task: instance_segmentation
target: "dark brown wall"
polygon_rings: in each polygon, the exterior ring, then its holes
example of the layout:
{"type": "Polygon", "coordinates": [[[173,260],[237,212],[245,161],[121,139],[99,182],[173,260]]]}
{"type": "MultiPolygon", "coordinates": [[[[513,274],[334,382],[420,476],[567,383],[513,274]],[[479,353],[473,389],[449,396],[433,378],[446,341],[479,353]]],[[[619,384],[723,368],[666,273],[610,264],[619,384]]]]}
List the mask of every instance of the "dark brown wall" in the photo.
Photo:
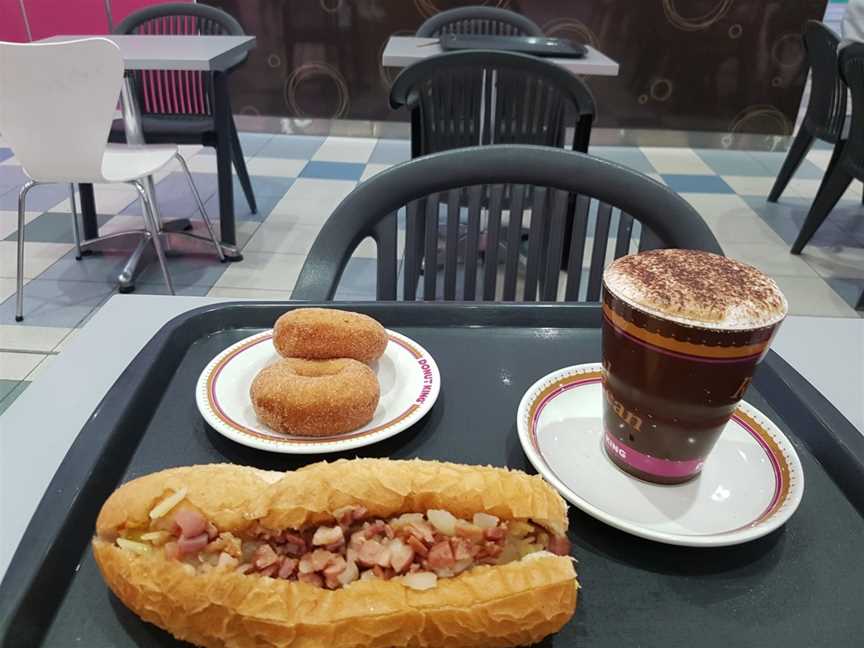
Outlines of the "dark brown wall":
{"type": "MultiPolygon", "coordinates": [[[[522,12],[544,27],[547,34],[573,38],[592,44],[620,62],[620,77],[587,79],[598,100],[599,126],[610,128],[647,128],[788,134],[794,122],[804,82],[804,54],[799,38],[805,20],[823,17],[827,0],[487,0],[486,4],[497,4],[522,12]]],[[[235,15],[247,31],[258,36],[258,48],[233,79],[234,110],[250,114],[356,119],[399,120],[407,116],[388,110],[387,87],[395,72],[380,67],[381,52],[390,34],[412,34],[424,19],[439,10],[473,3],[444,0],[207,0],[235,15]]]]}

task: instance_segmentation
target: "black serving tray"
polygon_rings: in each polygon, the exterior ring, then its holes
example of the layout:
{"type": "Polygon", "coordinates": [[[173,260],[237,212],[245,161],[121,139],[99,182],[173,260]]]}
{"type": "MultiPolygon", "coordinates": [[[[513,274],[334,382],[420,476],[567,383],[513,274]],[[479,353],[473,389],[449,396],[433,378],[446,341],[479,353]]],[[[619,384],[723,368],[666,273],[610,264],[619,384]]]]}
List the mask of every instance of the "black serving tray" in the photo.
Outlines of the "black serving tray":
{"type": "MultiPolygon", "coordinates": [[[[814,389],[773,352],[760,367],[746,399],[771,417],[791,439],[801,457],[807,486],[799,510],[783,528],[759,540],[726,549],[691,549],[652,543],[613,529],[572,508],[570,533],[582,588],[575,617],[559,634],[543,642],[544,646],[616,647],[621,646],[864,646],[864,438],[814,389]]],[[[30,523],[0,588],[0,643],[4,646],[178,646],[167,633],[139,620],[112,596],[98,573],[88,545],[101,503],[120,483],[143,474],[177,465],[230,462],[270,469],[292,469],[325,457],[270,454],[237,445],[210,430],[195,408],[194,387],[200,372],[213,356],[240,339],[272,325],[277,316],[293,305],[242,303],[200,308],[171,321],[150,341],[111,388],[67,454],[30,523]]],[[[420,342],[436,359],[442,374],[442,393],[428,416],[410,430],[381,443],[337,456],[419,457],[532,470],[518,443],[514,417],[521,395],[539,377],[562,366],[600,360],[600,311],[593,305],[482,305],[363,303],[344,306],[367,314],[420,342]]]]}

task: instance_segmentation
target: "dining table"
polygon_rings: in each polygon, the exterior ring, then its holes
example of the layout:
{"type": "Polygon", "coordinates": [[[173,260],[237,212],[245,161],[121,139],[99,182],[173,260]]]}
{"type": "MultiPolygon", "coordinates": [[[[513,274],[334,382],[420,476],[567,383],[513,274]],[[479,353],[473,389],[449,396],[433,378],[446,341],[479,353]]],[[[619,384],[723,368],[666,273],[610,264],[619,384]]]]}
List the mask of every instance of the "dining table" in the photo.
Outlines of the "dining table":
{"type": "MultiPolygon", "coordinates": [[[[221,298],[115,295],[100,309],[62,353],[0,418],[0,577],[0,643],[12,636],[32,641],[21,645],[61,645],[70,632],[105,645],[134,645],[144,637],[170,645],[166,635],[141,634],[137,619],[107,598],[86,546],[99,505],[117,482],[168,466],[225,461],[282,470],[345,455],[435,458],[532,470],[516,438],[515,406],[528,386],[553,368],[600,359],[600,310],[597,304],[346,303],[338,307],[364,312],[423,343],[440,366],[441,396],[426,417],[405,433],[355,452],[332,455],[276,455],[238,445],[209,430],[195,406],[195,385],[203,368],[214,356],[246,336],[270,327],[278,314],[302,304],[221,298]],[[39,606],[31,601],[33,591],[42,591],[39,606]],[[46,618],[45,605],[58,612],[46,618]]],[[[585,635],[598,646],[629,644],[646,622],[639,615],[658,605],[668,621],[654,625],[642,646],[695,642],[708,625],[711,633],[703,646],[728,645],[743,630],[756,644],[780,635],[847,645],[855,631],[848,610],[859,572],[839,559],[859,541],[853,536],[864,523],[864,413],[864,319],[791,317],[785,322],[746,397],[790,435],[804,465],[807,483],[801,508],[784,527],[762,539],[722,550],[665,546],[623,534],[576,510],[571,511],[570,523],[583,591],[575,619],[550,646],[565,646],[585,635]],[[760,608],[783,618],[783,627],[751,625],[760,608]],[[629,614],[618,617],[623,596],[629,614]]]]}
{"type": "MultiPolygon", "coordinates": [[[[231,111],[228,87],[228,75],[233,68],[243,61],[256,42],[255,36],[198,35],[114,35],[98,35],[119,46],[126,70],[163,70],[208,72],[212,74],[212,103],[217,143],[216,150],[217,176],[227,180],[219,182],[219,203],[220,237],[227,257],[234,262],[243,259],[236,247],[236,235],[231,158],[231,111]]],[[[133,144],[146,144],[146,135],[143,130],[141,110],[130,74],[125,75],[121,92],[121,104],[126,143],[133,144]]],[[[80,185],[80,195],[83,236],[85,240],[98,237],[97,209],[92,185],[80,185]]],[[[118,279],[121,291],[128,292],[134,287],[134,278],[140,259],[148,241],[143,238],[129,258],[118,279]]],[[[165,222],[159,216],[153,176],[145,179],[144,186],[163,229],[181,231],[190,225],[187,219],[165,222]]],[[[57,35],[37,41],[42,43],[62,42],[90,37],[85,35],[57,35]]]]}

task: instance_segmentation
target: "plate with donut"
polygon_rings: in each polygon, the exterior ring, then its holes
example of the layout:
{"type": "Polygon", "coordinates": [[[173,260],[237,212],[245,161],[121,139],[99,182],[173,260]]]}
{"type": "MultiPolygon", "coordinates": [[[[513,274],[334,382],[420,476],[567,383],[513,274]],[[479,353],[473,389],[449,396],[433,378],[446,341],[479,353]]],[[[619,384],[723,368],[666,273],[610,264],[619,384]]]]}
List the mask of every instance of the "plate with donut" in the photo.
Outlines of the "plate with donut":
{"type": "Polygon", "coordinates": [[[433,357],[417,342],[382,325],[367,315],[335,309],[299,308],[280,315],[273,328],[243,339],[216,356],[203,370],[196,385],[196,404],[206,422],[217,432],[242,445],[278,453],[303,454],[339,452],[369,445],[393,436],[413,426],[433,407],[440,390],[441,376],[433,357]]]}

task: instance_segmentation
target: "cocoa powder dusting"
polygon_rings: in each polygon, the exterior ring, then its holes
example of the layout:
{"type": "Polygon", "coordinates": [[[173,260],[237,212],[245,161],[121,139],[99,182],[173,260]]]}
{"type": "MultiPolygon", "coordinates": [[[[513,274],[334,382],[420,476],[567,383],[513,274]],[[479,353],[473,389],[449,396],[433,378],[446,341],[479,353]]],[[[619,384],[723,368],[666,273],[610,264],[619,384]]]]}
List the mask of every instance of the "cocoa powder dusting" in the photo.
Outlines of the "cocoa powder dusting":
{"type": "Polygon", "coordinates": [[[754,267],[725,257],[701,251],[667,249],[650,251],[617,259],[604,273],[604,283],[607,289],[631,304],[664,316],[684,320],[691,324],[732,329],[761,327],[777,321],[786,313],[787,303],[777,284],[769,277],[754,267]]]}

